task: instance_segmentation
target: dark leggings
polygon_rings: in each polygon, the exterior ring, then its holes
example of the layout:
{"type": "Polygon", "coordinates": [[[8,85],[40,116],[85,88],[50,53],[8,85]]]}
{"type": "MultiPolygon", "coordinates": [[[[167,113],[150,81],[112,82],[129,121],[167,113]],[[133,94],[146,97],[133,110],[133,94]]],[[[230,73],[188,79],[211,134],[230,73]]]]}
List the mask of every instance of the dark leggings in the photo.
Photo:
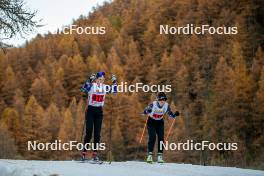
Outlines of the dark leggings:
{"type": "MultiPolygon", "coordinates": [[[[88,108],[85,115],[86,117],[86,134],[84,138],[84,144],[85,144],[89,143],[92,137],[92,134],[94,130],[94,148],[97,146],[99,146],[100,139],[101,125],[102,127],[103,112],[102,107],[100,107],[88,106],[88,108]]],[[[85,152],[85,149],[84,150],[85,152]]]]}
{"type": "Polygon", "coordinates": [[[156,139],[156,134],[158,137],[158,152],[161,153],[163,152],[163,146],[159,143],[162,141],[164,141],[164,121],[163,119],[159,120],[155,120],[149,117],[147,122],[147,126],[149,138],[148,141],[148,152],[153,152],[154,147],[156,139]]]}

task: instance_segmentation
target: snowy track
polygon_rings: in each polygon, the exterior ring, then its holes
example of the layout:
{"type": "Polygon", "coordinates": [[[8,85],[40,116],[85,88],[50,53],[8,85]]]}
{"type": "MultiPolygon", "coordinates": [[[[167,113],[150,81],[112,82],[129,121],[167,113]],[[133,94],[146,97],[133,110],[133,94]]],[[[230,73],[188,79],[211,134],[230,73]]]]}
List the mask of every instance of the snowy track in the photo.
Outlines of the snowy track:
{"type": "Polygon", "coordinates": [[[0,160],[0,176],[55,176],[264,176],[264,171],[251,170],[247,169],[232,168],[224,167],[206,166],[202,166],[187,164],[177,164],[169,163],[161,165],[159,164],[149,164],[141,162],[114,162],[110,165],[106,164],[101,165],[85,163],[79,163],[75,161],[37,161],[15,160],[0,160]]]}

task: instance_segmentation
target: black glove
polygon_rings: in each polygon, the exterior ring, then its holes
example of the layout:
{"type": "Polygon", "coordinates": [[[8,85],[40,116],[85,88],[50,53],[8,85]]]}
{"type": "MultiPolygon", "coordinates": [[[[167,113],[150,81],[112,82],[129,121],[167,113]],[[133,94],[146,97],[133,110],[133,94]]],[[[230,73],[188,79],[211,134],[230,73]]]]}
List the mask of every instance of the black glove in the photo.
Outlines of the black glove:
{"type": "Polygon", "coordinates": [[[177,111],[175,111],[174,115],[175,117],[180,115],[181,114],[177,111]]]}

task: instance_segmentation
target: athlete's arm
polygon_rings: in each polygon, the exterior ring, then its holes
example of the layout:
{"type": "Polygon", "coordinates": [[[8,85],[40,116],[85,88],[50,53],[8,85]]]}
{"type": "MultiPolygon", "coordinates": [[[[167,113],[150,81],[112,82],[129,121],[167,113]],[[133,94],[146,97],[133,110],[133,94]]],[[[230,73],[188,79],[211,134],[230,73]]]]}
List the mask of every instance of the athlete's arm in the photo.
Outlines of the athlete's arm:
{"type": "Polygon", "coordinates": [[[88,79],[80,89],[81,91],[87,94],[88,94],[91,89],[93,85],[88,79]]]}
{"type": "Polygon", "coordinates": [[[112,85],[106,85],[106,93],[117,93],[117,79],[115,75],[113,73],[111,77],[112,85]]]}
{"type": "Polygon", "coordinates": [[[175,115],[171,110],[170,106],[168,104],[167,112],[166,112],[169,116],[169,117],[173,118],[177,117],[175,115]]]}
{"type": "Polygon", "coordinates": [[[175,116],[179,116],[179,112],[177,111],[174,113],[172,112],[170,107],[168,104],[168,108],[166,113],[170,116],[168,117],[175,118],[177,117],[175,116]]]}
{"type": "Polygon", "coordinates": [[[152,102],[151,104],[150,104],[145,108],[143,113],[146,115],[151,113],[152,112],[153,104],[152,102]]]}
{"type": "Polygon", "coordinates": [[[106,93],[108,94],[111,93],[117,93],[117,85],[118,84],[114,83],[111,85],[104,85],[106,93]]]}

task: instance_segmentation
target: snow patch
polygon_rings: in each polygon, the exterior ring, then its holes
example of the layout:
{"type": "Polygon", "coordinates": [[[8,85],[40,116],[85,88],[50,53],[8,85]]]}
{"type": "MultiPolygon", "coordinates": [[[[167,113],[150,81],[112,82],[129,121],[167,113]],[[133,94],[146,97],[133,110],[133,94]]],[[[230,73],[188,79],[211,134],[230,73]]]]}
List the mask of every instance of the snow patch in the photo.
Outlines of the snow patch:
{"type": "Polygon", "coordinates": [[[112,162],[112,164],[105,163],[101,165],[96,164],[82,163],[75,161],[38,161],[16,160],[0,160],[0,176],[50,176],[54,175],[59,176],[73,176],[77,175],[102,176],[106,175],[109,176],[164,176],[206,176],[264,176],[264,171],[245,169],[227,167],[209,166],[203,166],[187,164],[183,164],[169,163],[161,164],[153,163],[155,164],[150,164],[143,162],[130,161],[126,162],[112,162]]]}
{"type": "Polygon", "coordinates": [[[31,162],[24,161],[24,162],[17,160],[0,160],[0,176],[49,176],[50,174],[49,172],[41,169],[38,165],[36,166],[31,162]]]}

